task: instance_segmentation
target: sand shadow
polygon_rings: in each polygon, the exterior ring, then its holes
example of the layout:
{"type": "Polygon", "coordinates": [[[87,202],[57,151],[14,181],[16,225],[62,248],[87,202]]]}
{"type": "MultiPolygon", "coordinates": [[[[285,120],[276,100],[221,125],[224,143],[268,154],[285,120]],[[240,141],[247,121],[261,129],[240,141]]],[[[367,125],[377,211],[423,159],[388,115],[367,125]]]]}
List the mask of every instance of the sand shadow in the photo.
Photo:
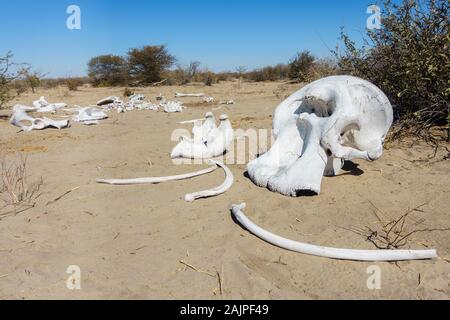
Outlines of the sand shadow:
{"type": "Polygon", "coordinates": [[[340,175],[348,175],[359,176],[363,174],[364,174],[364,172],[363,170],[359,168],[359,164],[357,164],[351,161],[346,160],[342,169],[345,172],[340,175]]]}

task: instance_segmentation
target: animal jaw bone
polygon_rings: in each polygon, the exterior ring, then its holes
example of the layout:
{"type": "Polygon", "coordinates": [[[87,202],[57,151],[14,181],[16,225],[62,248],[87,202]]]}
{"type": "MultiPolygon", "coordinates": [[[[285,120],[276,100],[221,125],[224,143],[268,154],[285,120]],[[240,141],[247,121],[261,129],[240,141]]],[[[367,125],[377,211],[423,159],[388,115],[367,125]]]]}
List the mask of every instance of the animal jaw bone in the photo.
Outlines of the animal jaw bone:
{"type": "Polygon", "coordinates": [[[22,128],[20,129],[27,132],[34,130],[42,130],[46,128],[53,127],[59,129],[69,127],[70,123],[69,120],[55,120],[44,117],[42,118],[34,118],[28,115],[22,105],[17,105],[13,107],[13,111],[12,115],[10,119],[10,124],[22,128]],[[31,125],[25,125],[24,122],[29,122],[31,125]]]}
{"type": "Polygon", "coordinates": [[[202,191],[188,194],[185,195],[185,200],[188,202],[192,202],[196,200],[196,199],[205,198],[216,196],[224,193],[232,187],[234,181],[234,177],[232,173],[229,168],[222,163],[218,161],[212,160],[208,160],[213,163],[219,166],[224,170],[226,176],[224,182],[219,186],[215,188],[202,191]]]}
{"type": "Polygon", "coordinates": [[[301,195],[304,191],[319,194],[321,182],[323,175],[336,175],[343,165],[343,160],[349,160],[359,158],[371,161],[378,159],[382,155],[384,139],[392,123],[393,117],[392,107],[387,98],[381,90],[372,84],[359,78],[348,76],[335,76],[318,80],[304,87],[280,104],[275,112],[273,128],[274,135],[276,140],[271,150],[265,154],[249,163],[247,167],[249,176],[254,183],[285,195],[296,196],[301,195]]]}
{"type": "Polygon", "coordinates": [[[181,141],[175,147],[172,151],[171,154],[172,159],[177,158],[200,159],[206,159],[216,157],[224,154],[234,141],[234,131],[229,120],[227,115],[220,115],[220,126],[210,131],[204,142],[192,140],[185,137],[181,137],[181,141]]]}
{"type": "Polygon", "coordinates": [[[203,97],[206,95],[203,93],[175,93],[175,98],[190,97],[203,97]]]}
{"type": "Polygon", "coordinates": [[[152,177],[129,179],[97,179],[96,181],[97,183],[114,185],[131,185],[152,184],[156,184],[164,182],[180,180],[188,179],[194,177],[210,173],[217,169],[217,164],[213,162],[209,168],[205,169],[195,172],[184,174],[172,176],[160,177],[152,177]]]}
{"type": "Polygon", "coordinates": [[[433,259],[438,257],[435,249],[427,250],[364,250],[346,249],[326,247],[293,241],[274,234],[261,228],[248,219],[242,211],[246,207],[245,203],[237,205],[233,205],[231,210],[233,215],[240,224],[250,232],[261,239],[274,245],[285,249],[306,254],[334,259],[362,261],[393,261],[412,260],[433,259]]]}

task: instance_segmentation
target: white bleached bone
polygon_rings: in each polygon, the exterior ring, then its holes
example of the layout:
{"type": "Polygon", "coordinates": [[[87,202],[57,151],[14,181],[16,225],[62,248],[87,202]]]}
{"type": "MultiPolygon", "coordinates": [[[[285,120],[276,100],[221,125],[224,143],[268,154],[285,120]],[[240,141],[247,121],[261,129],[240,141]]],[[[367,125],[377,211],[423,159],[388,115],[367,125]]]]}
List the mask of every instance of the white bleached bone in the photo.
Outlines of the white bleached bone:
{"type": "Polygon", "coordinates": [[[217,167],[216,163],[212,162],[209,168],[205,169],[195,172],[184,174],[172,176],[160,177],[152,177],[129,179],[97,179],[96,182],[98,183],[116,185],[129,185],[152,184],[156,184],[164,182],[180,180],[188,179],[194,177],[202,175],[207,174],[214,171],[217,167]]]}
{"type": "Polygon", "coordinates": [[[373,161],[382,156],[384,139],[393,121],[393,114],[392,107],[388,99],[382,91],[370,82],[351,76],[333,76],[316,81],[302,88],[280,104],[275,112],[273,123],[273,131],[276,140],[270,151],[247,164],[248,175],[255,184],[289,196],[297,196],[306,193],[319,194],[323,175],[336,175],[343,165],[344,160],[349,160],[357,158],[373,161]]]}
{"type": "Polygon", "coordinates": [[[84,121],[83,124],[87,126],[96,125],[100,124],[99,123],[99,121],[97,120],[90,120],[88,121],[84,121]]]}
{"type": "Polygon", "coordinates": [[[413,260],[432,259],[437,258],[436,250],[432,249],[428,250],[366,250],[346,249],[326,247],[293,241],[274,234],[261,228],[248,219],[242,211],[247,206],[243,203],[238,205],[232,205],[232,213],[238,222],[251,233],[263,240],[281,248],[310,255],[336,259],[360,261],[392,261],[413,260]]]}
{"type": "Polygon", "coordinates": [[[91,121],[100,120],[108,118],[107,114],[102,110],[92,107],[81,107],[83,108],[78,108],[76,111],[78,114],[72,118],[74,121],[79,122],[91,121]]]}
{"type": "Polygon", "coordinates": [[[206,96],[208,97],[204,97],[203,100],[204,103],[211,103],[215,101],[214,97],[206,96]]]}
{"type": "Polygon", "coordinates": [[[201,118],[197,119],[189,120],[178,122],[177,123],[182,125],[187,124],[194,124],[200,121],[201,122],[207,120],[204,118],[201,118]]]}
{"type": "Polygon", "coordinates": [[[208,159],[222,155],[227,151],[234,141],[234,131],[229,120],[227,115],[220,115],[220,125],[209,133],[205,142],[192,140],[185,137],[181,137],[180,142],[174,148],[171,153],[172,159],[177,158],[200,159],[208,159]]]}
{"type": "Polygon", "coordinates": [[[102,106],[111,104],[116,103],[122,103],[122,102],[119,97],[113,96],[109,96],[109,97],[99,100],[97,103],[98,106],[102,106]]]}
{"type": "Polygon", "coordinates": [[[145,99],[145,95],[141,94],[135,94],[133,95],[128,98],[130,102],[135,103],[143,103],[145,99]]]}
{"type": "Polygon", "coordinates": [[[68,127],[70,123],[69,120],[55,120],[44,117],[42,118],[34,118],[27,114],[25,110],[22,105],[17,105],[13,107],[13,111],[12,115],[10,119],[10,124],[21,128],[23,131],[40,130],[51,127],[55,128],[60,129],[68,127]],[[26,125],[27,122],[30,125],[26,125]]]}
{"type": "Polygon", "coordinates": [[[206,95],[203,93],[175,93],[175,98],[190,97],[203,97],[206,95]]]}
{"type": "Polygon", "coordinates": [[[59,109],[67,107],[67,104],[63,103],[51,103],[53,104],[48,103],[44,96],[37,100],[33,102],[33,106],[36,108],[36,112],[40,112],[43,113],[47,112],[50,113],[54,113],[59,109]]]}
{"type": "Polygon", "coordinates": [[[207,112],[205,115],[205,120],[203,123],[200,121],[195,122],[194,125],[192,132],[193,134],[193,141],[207,143],[209,137],[212,131],[217,129],[216,123],[213,112],[207,112]]]}
{"type": "Polygon", "coordinates": [[[185,195],[185,200],[188,202],[192,202],[196,200],[196,199],[205,198],[216,196],[224,193],[232,187],[234,181],[234,177],[232,173],[227,166],[222,163],[218,161],[212,160],[208,160],[220,167],[224,170],[226,176],[224,182],[219,186],[215,188],[202,191],[188,194],[185,195]]]}
{"type": "Polygon", "coordinates": [[[226,100],[222,101],[219,101],[219,104],[222,105],[231,105],[235,104],[235,101],[233,100],[226,100]]]}
{"type": "Polygon", "coordinates": [[[182,112],[184,108],[184,107],[181,102],[177,101],[167,101],[169,102],[162,103],[159,105],[163,107],[164,111],[164,112],[169,113],[182,112]]]}

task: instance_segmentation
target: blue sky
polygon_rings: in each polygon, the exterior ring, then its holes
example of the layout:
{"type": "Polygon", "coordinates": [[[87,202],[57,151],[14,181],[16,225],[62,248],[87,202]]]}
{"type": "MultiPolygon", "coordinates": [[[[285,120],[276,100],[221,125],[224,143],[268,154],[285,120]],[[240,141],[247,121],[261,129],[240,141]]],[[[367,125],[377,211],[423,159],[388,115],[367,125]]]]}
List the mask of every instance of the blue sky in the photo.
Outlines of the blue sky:
{"type": "Polygon", "coordinates": [[[14,52],[16,61],[31,63],[35,69],[51,76],[77,76],[86,74],[88,60],[94,56],[104,54],[125,54],[129,48],[152,44],[166,44],[170,52],[177,57],[179,63],[186,64],[193,60],[199,60],[203,66],[215,71],[233,70],[242,65],[250,69],[278,63],[285,63],[298,51],[307,49],[319,57],[329,56],[329,49],[337,45],[341,25],[354,37],[359,39],[364,32],[368,15],[365,10],[374,0],[315,0],[310,1],[296,0],[171,0],[70,0],[0,0],[0,55],[10,50],[14,52]],[[70,30],[66,29],[67,7],[73,3],[81,8],[81,30],[70,30]]]}

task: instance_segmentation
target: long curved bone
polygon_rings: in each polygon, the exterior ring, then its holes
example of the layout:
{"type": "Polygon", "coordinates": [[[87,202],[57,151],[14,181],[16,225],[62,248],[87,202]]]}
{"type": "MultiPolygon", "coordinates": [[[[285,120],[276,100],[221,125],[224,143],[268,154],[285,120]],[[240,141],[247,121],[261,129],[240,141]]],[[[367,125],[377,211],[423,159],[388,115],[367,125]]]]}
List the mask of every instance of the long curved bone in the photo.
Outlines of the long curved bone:
{"type": "Polygon", "coordinates": [[[187,194],[185,196],[185,200],[188,202],[192,202],[197,199],[211,197],[219,195],[224,193],[232,187],[234,181],[234,177],[232,173],[226,165],[221,162],[213,160],[208,160],[220,167],[224,170],[226,176],[224,182],[220,186],[210,189],[198,192],[187,194]]]}
{"type": "Polygon", "coordinates": [[[242,211],[246,207],[245,203],[237,205],[232,205],[232,213],[239,223],[249,231],[261,239],[274,245],[285,249],[306,254],[334,259],[362,261],[392,261],[413,260],[432,259],[437,258],[436,250],[432,249],[428,250],[366,250],[346,249],[326,247],[293,241],[274,234],[261,228],[248,219],[242,211]]]}
{"type": "Polygon", "coordinates": [[[96,181],[97,183],[115,185],[131,185],[152,184],[156,184],[164,182],[187,179],[198,176],[210,173],[217,169],[217,164],[213,163],[209,168],[205,169],[195,172],[178,175],[173,176],[159,177],[151,177],[131,179],[97,179],[96,181]]]}

